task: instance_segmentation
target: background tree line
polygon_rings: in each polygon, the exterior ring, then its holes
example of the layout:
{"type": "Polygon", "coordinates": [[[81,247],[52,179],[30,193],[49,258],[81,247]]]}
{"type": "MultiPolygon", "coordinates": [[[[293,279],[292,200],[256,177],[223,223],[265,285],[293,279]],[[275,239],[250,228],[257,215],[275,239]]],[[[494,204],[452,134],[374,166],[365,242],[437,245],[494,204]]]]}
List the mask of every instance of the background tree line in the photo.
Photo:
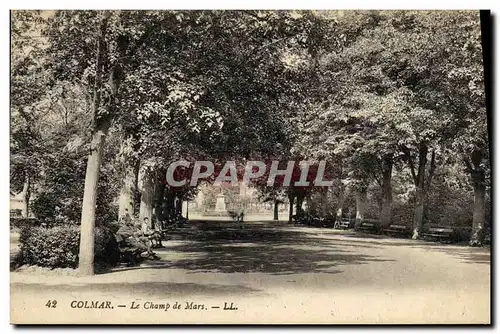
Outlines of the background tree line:
{"type": "Polygon", "coordinates": [[[79,260],[81,273],[92,274],[94,257],[94,227],[117,219],[126,209],[142,218],[180,209],[175,203],[194,197],[196,188],[170,188],[163,182],[167,165],[175,160],[328,160],[334,168],[334,185],[329,188],[267,186],[258,180],[254,185],[278,206],[286,198],[300,210],[304,201],[322,215],[341,218],[347,209],[355,207],[358,221],[368,216],[380,219],[383,225],[411,221],[414,239],[419,237],[424,222],[467,225],[472,227],[471,245],[481,244],[489,211],[490,173],[479,12],[466,11],[22,11],[11,12],[11,191],[22,193],[30,210],[37,218],[56,223],[80,224],[79,260]]]}

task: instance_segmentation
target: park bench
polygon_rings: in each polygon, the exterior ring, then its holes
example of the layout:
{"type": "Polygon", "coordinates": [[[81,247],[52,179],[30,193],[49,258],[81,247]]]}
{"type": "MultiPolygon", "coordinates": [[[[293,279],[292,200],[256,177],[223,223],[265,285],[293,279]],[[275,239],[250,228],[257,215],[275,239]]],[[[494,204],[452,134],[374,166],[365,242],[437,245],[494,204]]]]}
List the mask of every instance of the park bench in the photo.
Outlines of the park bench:
{"type": "Polygon", "coordinates": [[[491,232],[490,234],[489,232],[485,234],[484,241],[483,240],[484,244],[488,245],[491,244],[491,232]]]}
{"type": "Polygon", "coordinates": [[[383,228],[383,232],[388,235],[395,237],[410,237],[412,233],[411,228],[405,225],[392,224],[388,227],[384,229],[383,228]]]}
{"type": "Polygon", "coordinates": [[[451,242],[454,238],[453,239],[454,234],[454,230],[455,229],[450,226],[428,226],[422,233],[422,237],[427,240],[435,240],[441,242],[451,242]]]}
{"type": "Polygon", "coordinates": [[[351,224],[349,220],[347,219],[342,219],[340,222],[336,221],[334,225],[334,228],[337,229],[349,229],[351,226],[351,224]]]}
{"type": "Polygon", "coordinates": [[[301,226],[303,225],[315,227],[325,227],[329,226],[333,226],[329,224],[332,222],[326,218],[322,217],[319,217],[314,215],[301,213],[302,214],[296,214],[292,216],[292,222],[293,220],[295,226],[301,226]]]}
{"type": "Polygon", "coordinates": [[[469,240],[471,235],[471,226],[452,226],[424,225],[422,232],[423,239],[450,243],[455,242],[464,242],[469,240]]]}
{"type": "Polygon", "coordinates": [[[371,220],[363,220],[357,229],[359,231],[366,233],[372,233],[377,234],[380,230],[380,223],[378,220],[374,220],[370,219],[371,220]]]}
{"type": "Polygon", "coordinates": [[[137,264],[143,260],[142,256],[141,255],[143,251],[138,249],[134,247],[126,246],[121,246],[119,247],[120,251],[120,263],[125,264],[129,266],[132,266],[137,264]]]}

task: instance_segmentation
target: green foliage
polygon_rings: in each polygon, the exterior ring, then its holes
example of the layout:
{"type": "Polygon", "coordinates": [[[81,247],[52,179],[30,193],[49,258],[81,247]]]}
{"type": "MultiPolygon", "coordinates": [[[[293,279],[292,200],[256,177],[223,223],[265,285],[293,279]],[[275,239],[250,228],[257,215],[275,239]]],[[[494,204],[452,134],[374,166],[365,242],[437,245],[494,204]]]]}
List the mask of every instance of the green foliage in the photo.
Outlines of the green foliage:
{"type": "MultiPolygon", "coordinates": [[[[33,265],[52,268],[76,268],[78,264],[79,236],[79,226],[63,225],[49,228],[39,227],[24,228],[21,232],[20,239],[22,264],[33,265]]],[[[95,260],[96,264],[115,264],[118,259],[119,253],[117,244],[113,234],[109,229],[103,228],[97,228],[95,234],[95,260]]]]}
{"type": "Polygon", "coordinates": [[[36,226],[40,226],[43,222],[39,219],[35,218],[12,217],[10,219],[10,227],[11,231],[14,230],[20,230],[24,228],[27,228],[36,226]]]}
{"type": "MultiPolygon", "coordinates": [[[[50,224],[70,223],[75,224],[80,221],[81,211],[81,207],[85,177],[85,169],[86,167],[84,157],[80,154],[63,149],[61,152],[55,152],[45,157],[47,165],[41,168],[42,173],[37,180],[37,191],[31,204],[31,210],[36,217],[50,224]]],[[[100,203],[97,209],[97,214],[96,219],[97,225],[101,225],[116,219],[117,211],[113,201],[118,191],[114,171],[108,164],[108,167],[104,167],[102,172],[101,181],[98,188],[98,199],[100,203]]],[[[115,152],[109,152],[109,154],[105,155],[105,160],[111,154],[115,152]]]]}
{"type": "MultiPolygon", "coordinates": [[[[98,189],[97,224],[104,225],[116,219],[116,200],[126,167],[138,165],[152,171],[160,171],[174,160],[327,160],[334,165],[334,186],[330,189],[268,187],[265,183],[256,183],[263,199],[281,201],[288,197],[310,197],[318,215],[334,216],[338,206],[353,207],[356,193],[369,189],[366,217],[377,218],[381,210],[382,160],[393,161],[394,221],[408,221],[414,203],[417,166],[422,162],[426,176],[426,220],[466,223],[473,197],[469,187],[467,172],[484,171],[489,186],[490,176],[479,19],[478,11],[257,11],[57,11],[50,14],[33,11],[15,11],[12,16],[11,123],[11,190],[19,192],[29,175],[33,185],[32,210],[38,218],[51,223],[76,222],[80,219],[85,170],[91,131],[91,108],[96,77],[96,43],[101,17],[107,21],[104,54],[102,98],[96,123],[109,124],[98,189]],[[418,154],[424,145],[428,152],[426,165],[418,154]],[[429,162],[434,154],[435,159],[432,169],[429,162]],[[448,183],[460,182],[458,189],[448,183]]],[[[166,189],[183,199],[193,198],[196,188],[166,189]]],[[[216,198],[208,193],[206,201],[214,204],[216,198]]]]}
{"type": "Polygon", "coordinates": [[[467,176],[463,174],[454,175],[453,170],[445,170],[437,175],[435,182],[436,186],[431,189],[427,199],[428,206],[425,215],[425,219],[430,223],[445,226],[470,227],[472,222],[473,200],[472,202],[473,194],[472,188],[468,182],[467,176]]]}

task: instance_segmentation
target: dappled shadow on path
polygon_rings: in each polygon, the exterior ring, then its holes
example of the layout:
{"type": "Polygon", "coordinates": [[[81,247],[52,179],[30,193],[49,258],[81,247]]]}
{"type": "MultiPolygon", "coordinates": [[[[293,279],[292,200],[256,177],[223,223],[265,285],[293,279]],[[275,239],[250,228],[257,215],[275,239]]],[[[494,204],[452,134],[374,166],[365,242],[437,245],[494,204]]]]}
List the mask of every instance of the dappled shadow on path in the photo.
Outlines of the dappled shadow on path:
{"type": "MultiPolygon", "coordinates": [[[[305,273],[326,273],[333,274],[341,272],[338,266],[345,265],[358,265],[370,262],[383,261],[394,261],[370,255],[370,249],[375,246],[367,244],[361,244],[354,250],[342,242],[313,233],[308,233],[299,229],[288,229],[267,224],[247,224],[209,222],[211,223],[199,223],[177,231],[173,236],[177,243],[165,243],[166,247],[158,252],[162,260],[147,263],[147,268],[162,268],[183,269],[193,272],[246,273],[257,272],[278,275],[305,273]]],[[[122,271],[139,269],[143,267],[117,269],[122,271]]]]}
{"type": "Polygon", "coordinates": [[[453,253],[452,255],[460,258],[463,262],[472,263],[485,264],[490,265],[490,254],[483,254],[475,253],[477,254],[472,253],[456,252],[458,253],[453,253]]]}
{"type": "MultiPolygon", "coordinates": [[[[490,264],[491,258],[491,252],[489,247],[481,247],[477,248],[468,246],[467,243],[457,244],[449,244],[432,241],[418,240],[395,238],[383,235],[372,235],[355,232],[343,235],[349,238],[357,238],[357,240],[349,240],[343,241],[350,245],[356,246],[365,243],[370,243],[371,245],[400,246],[407,246],[411,248],[417,248],[431,251],[437,251],[442,252],[459,259],[466,263],[490,264]]],[[[341,243],[342,241],[337,240],[336,243],[341,243]]]]}
{"type": "Polygon", "coordinates": [[[433,251],[437,251],[445,253],[451,256],[460,260],[465,263],[484,264],[490,265],[491,261],[491,255],[489,249],[485,248],[462,247],[456,246],[450,246],[448,247],[444,246],[439,247],[430,247],[427,249],[432,249],[433,251]]]}

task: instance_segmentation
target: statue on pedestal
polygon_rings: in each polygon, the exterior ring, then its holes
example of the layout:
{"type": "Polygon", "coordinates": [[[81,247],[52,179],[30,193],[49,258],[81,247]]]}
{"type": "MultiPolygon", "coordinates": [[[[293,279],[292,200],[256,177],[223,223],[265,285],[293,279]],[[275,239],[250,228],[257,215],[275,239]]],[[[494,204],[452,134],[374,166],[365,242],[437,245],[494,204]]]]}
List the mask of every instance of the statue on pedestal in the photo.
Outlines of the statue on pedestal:
{"type": "Polygon", "coordinates": [[[215,211],[220,212],[225,212],[226,210],[225,196],[221,193],[219,193],[216,198],[216,200],[215,211]]]}

